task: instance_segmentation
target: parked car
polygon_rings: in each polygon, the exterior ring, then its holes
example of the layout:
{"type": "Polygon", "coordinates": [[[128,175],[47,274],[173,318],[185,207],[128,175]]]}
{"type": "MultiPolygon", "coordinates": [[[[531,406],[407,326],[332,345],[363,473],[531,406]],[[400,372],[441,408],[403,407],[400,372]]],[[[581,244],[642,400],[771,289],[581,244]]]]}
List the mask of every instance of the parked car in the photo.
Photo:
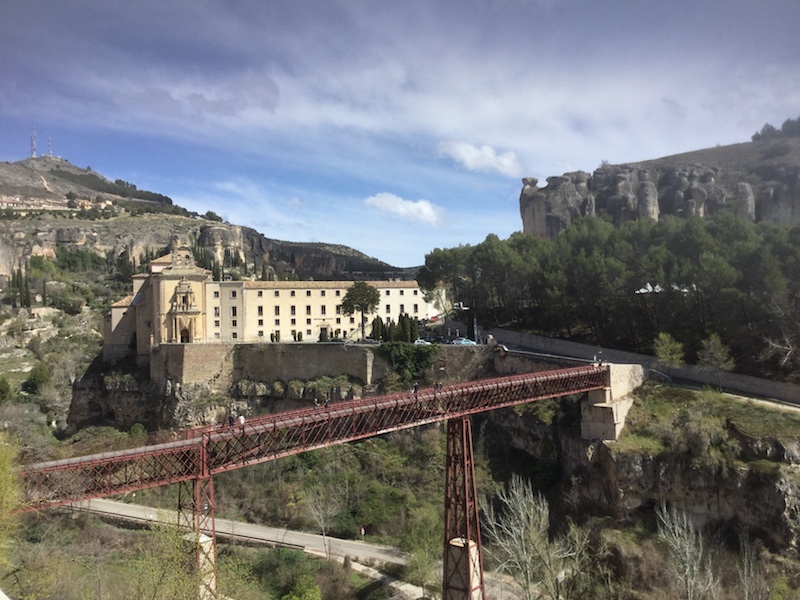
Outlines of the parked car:
{"type": "Polygon", "coordinates": [[[467,338],[461,337],[452,340],[450,344],[457,345],[476,345],[476,342],[467,338]]]}
{"type": "Polygon", "coordinates": [[[428,341],[420,338],[421,339],[416,339],[414,342],[415,345],[431,345],[431,342],[428,341]]]}

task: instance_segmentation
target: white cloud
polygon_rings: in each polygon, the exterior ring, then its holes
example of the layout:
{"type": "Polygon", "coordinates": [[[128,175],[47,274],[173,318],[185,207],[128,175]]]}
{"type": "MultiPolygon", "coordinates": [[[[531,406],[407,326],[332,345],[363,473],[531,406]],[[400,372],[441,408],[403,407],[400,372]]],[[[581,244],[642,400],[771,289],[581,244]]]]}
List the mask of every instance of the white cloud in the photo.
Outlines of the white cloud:
{"type": "Polygon", "coordinates": [[[407,200],[387,192],[382,192],[364,199],[364,204],[376,208],[381,211],[401,218],[407,221],[428,224],[436,227],[441,221],[445,212],[443,208],[423,199],[415,201],[407,200]]]}
{"type": "Polygon", "coordinates": [[[511,151],[498,155],[493,147],[486,145],[478,147],[463,141],[450,141],[437,144],[438,155],[448,157],[472,171],[489,172],[494,171],[512,177],[519,177],[523,172],[523,168],[515,153],[511,151]]]}

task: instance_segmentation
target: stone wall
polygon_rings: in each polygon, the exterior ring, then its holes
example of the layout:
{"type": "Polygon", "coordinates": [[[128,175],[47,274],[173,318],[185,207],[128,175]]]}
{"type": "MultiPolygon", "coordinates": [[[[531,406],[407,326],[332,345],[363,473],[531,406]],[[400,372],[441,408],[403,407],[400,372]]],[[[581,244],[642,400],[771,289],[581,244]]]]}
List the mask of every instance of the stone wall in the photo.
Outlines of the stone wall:
{"type": "Polygon", "coordinates": [[[333,377],[346,375],[369,386],[389,374],[389,366],[376,358],[371,347],[334,344],[163,344],[151,354],[150,371],[150,380],[162,387],[168,381],[182,385],[207,385],[212,392],[227,393],[233,384],[242,379],[261,381],[289,381],[294,379],[309,380],[325,376],[333,377]]]}

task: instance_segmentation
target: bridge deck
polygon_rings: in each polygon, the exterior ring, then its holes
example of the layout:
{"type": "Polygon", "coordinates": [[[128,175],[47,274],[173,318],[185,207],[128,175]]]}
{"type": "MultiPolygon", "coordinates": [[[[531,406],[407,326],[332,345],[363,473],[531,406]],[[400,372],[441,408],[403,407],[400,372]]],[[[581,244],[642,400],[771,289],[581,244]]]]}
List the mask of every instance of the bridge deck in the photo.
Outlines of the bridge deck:
{"type": "Polygon", "coordinates": [[[243,425],[208,427],[186,430],[183,439],[131,449],[27,465],[20,473],[24,483],[26,510],[40,509],[90,498],[96,498],[203,477],[311,450],[435,422],[543,399],[600,389],[609,385],[608,366],[586,366],[477,381],[443,387],[365,398],[252,418],[243,425]]]}

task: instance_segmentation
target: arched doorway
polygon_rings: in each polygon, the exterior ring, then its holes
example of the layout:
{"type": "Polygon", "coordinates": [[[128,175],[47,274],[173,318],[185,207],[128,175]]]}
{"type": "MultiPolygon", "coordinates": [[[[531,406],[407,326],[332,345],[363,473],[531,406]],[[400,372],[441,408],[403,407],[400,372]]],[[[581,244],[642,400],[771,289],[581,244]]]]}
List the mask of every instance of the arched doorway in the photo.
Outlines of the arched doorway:
{"type": "Polygon", "coordinates": [[[189,343],[190,341],[190,334],[188,329],[182,329],[180,333],[180,343],[189,343]]]}

